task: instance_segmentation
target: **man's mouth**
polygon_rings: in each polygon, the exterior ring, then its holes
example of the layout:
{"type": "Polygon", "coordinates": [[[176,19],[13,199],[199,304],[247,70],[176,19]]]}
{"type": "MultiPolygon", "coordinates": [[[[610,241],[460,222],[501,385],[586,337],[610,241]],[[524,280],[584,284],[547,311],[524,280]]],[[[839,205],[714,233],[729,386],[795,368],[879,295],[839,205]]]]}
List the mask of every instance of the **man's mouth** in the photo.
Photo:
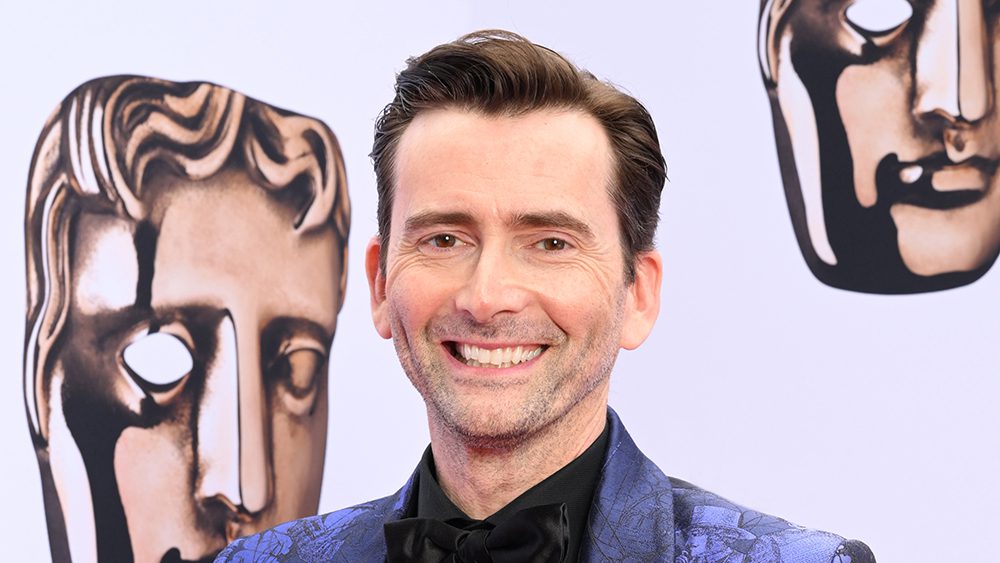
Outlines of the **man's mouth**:
{"type": "Polygon", "coordinates": [[[473,367],[500,368],[507,368],[527,362],[537,357],[546,350],[548,346],[533,344],[504,347],[488,348],[466,343],[454,342],[449,342],[448,346],[453,356],[467,365],[473,367]]]}
{"type": "Polygon", "coordinates": [[[981,199],[990,188],[991,182],[999,162],[976,156],[958,163],[951,162],[943,153],[910,162],[900,162],[895,154],[886,156],[880,163],[876,171],[879,201],[887,205],[903,203],[934,209],[951,209],[971,204],[981,199]]]}

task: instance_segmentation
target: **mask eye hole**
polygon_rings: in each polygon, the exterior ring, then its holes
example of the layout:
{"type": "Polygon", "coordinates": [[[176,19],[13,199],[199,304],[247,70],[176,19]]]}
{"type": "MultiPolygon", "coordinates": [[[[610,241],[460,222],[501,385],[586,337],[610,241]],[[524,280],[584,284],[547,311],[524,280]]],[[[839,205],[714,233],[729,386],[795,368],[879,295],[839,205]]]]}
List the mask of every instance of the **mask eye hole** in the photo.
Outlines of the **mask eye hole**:
{"type": "Polygon", "coordinates": [[[129,372],[140,386],[148,392],[161,393],[169,390],[175,386],[192,370],[193,360],[190,350],[180,338],[166,332],[157,332],[140,336],[124,348],[122,355],[122,361],[129,372]]]}
{"type": "Polygon", "coordinates": [[[857,0],[846,9],[845,16],[849,24],[863,34],[877,36],[888,34],[907,22],[913,16],[913,8],[907,0],[857,0]]]}

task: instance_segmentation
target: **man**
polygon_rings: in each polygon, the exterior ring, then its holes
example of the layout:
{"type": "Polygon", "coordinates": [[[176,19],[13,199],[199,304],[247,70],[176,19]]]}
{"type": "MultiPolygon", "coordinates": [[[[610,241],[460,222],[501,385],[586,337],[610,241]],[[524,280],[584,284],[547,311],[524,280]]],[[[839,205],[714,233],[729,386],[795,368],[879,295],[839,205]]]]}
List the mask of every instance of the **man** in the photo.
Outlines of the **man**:
{"type": "Polygon", "coordinates": [[[344,290],[349,211],[344,170],[336,138],[322,122],[274,108],[226,88],[203,82],[175,83],[152,78],[119,76],[96,79],[79,87],[64,100],[43,129],[32,164],[27,207],[28,309],[24,388],[30,428],[40,467],[52,557],[56,561],[170,562],[211,559],[232,539],[317,511],[322,476],[327,425],[327,359],[344,290]]]}
{"type": "Polygon", "coordinates": [[[996,110],[998,49],[996,5],[985,0],[934,0],[913,3],[906,0],[761,0],[760,63],[771,102],[785,191],[800,248],[815,277],[834,287],[873,293],[907,293],[938,290],[972,283],[990,269],[1000,249],[1000,145],[996,141],[1000,127],[996,110]]]}
{"type": "Polygon", "coordinates": [[[377,124],[373,154],[379,191],[379,235],[370,242],[365,259],[377,332],[393,340],[404,370],[425,401],[432,443],[410,480],[395,495],[336,512],[290,523],[232,544],[217,561],[704,561],[714,553],[751,557],[778,548],[771,561],[871,561],[867,547],[831,534],[809,531],[737,506],[683,482],[670,479],[640,453],[607,403],[610,373],[619,349],[638,347],[650,332],[658,312],[662,264],[653,242],[665,169],[652,119],[639,102],[581,71],[557,54],[513,34],[498,31],[474,33],[413,59],[397,79],[396,95],[377,124]]]}

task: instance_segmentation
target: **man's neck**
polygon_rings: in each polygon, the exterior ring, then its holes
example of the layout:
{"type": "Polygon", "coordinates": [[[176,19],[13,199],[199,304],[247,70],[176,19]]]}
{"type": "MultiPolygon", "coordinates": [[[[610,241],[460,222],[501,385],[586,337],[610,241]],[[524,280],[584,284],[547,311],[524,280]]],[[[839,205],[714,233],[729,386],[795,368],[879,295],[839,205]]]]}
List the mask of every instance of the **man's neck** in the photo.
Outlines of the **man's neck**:
{"type": "Polygon", "coordinates": [[[449,429],[431,414],[429,418],[433,452],[438,482],[448,498],[470,518],[483,519],[495,513],[526,491],[568,464],[586,450],[605,428],[607,413],[607,388],[594,392],[563,417],[535,433],[515,442],[499,444],[494,447],[484,447],[481,442],[475,444],[449,429]]]}

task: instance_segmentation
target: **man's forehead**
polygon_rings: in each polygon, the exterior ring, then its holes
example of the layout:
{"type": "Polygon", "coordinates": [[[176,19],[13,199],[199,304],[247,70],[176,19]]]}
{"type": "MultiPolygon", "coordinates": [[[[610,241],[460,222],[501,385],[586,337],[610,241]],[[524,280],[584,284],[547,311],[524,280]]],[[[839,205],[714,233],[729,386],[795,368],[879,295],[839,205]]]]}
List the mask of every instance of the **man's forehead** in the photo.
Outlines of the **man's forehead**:
{"type": "MultiPolygon", "coordinates": [[[[396,156],[396,173],[413,166],[413,159],[452,157],[457,148],[468,155],[490,159],[496,154],[511,153],[531,154],[532,150],[542,148],[546,141],[556,139],[572,145],[583,156],[590,156],[589,160],[599,160],[598,156],[610,162],[612,154],[607,133],[596,118],[582,110],[569,108],[543,108],[516,115],[489,115],[473,110],[454,108],[445,108],[425,111],[417,115],[402,134],[396,156]]],[[[448,166],[450,158],[443,158],[441,164],[448,166]]],[[[544,157],[544,153],[536,156],[544,157]]]]}
{"type": "Polygon", "coordinates": [[[596,182],[604,189],[610,186],[613,158],[609,139],[602,125],[592,116],[577,110],[553,109],[534,110],[517,116],[489,116],[473,111],[447,109],[427,111],[418,115],[403,134],[395,159],[396,196],[420,187],[421,199],[431,196],[433,191],[446,187],[450,191],[465,189],[472,193],[483,193],[493,190],[505,193],[516,191],[522,196],[545,195],[561,183],[574,181],[581,190],[596,182]]]}
{"type": "Polygon", "coordinates": [[[617,219],[611,193],[613,170],[610,143],[603,127],[594,117],[576,110],[554,109],[532,111],[518,116],[488,116],[472,111],[451,109],[430,111],[419,115],[404,134],[397,156],[391,232],[404,235],[431,225],[462,225],[480,228],[549,228],[570,231],[586,241],[609,229],[617,230],[617,219]]]}

